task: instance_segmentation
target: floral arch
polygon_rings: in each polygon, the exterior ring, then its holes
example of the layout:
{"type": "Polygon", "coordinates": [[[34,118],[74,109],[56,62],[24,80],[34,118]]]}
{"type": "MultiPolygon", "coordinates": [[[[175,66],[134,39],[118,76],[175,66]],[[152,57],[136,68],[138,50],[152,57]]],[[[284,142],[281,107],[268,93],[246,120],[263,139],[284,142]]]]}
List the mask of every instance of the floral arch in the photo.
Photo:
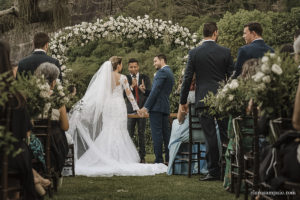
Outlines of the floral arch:
{"type": "MultiPolygon", "coordinates": [[[[189,33],[189,29],[172,23],[172,21],[164,21],[161,19],[151,19],[146,14],[143,18],[139,17],[136,18],[120,16],[116,18],[111,17],[106,21],[98,19],[93,23],[82,22],[81,24],[67,27],[55,33],[50,44],[50,50],[53,57],[59,60],[61,64],[65,64],[68,60],[67,53],[72,46],[84,46],[91,41],[102,39],[107,39],[120,38],[123,40],[138,40],[142,39],[159,40],[167,40],[170,44],[187,49],[193,48],[197,43],[197,35],[189,33]]],[[[64,66],[62,70],[64,70],[64,66]]]]}

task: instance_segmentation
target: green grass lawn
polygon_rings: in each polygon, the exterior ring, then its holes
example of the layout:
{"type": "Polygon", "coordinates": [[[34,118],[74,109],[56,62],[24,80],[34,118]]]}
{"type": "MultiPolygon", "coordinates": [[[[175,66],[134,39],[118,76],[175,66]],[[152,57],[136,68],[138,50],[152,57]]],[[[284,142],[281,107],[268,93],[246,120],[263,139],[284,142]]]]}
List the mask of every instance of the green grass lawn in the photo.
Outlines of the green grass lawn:
{"type": "MultiPolygon", "coordinates": [[[[235,199],[234,195],[224,190],[221,181],[202,182],[198,180],[199,176],[195,175],[191,178],[181,175],[177,175],[169,176],[164,174],[154,176],[132,177],[122,177],[118,176],[110,177],[85,177],[81,176],[71,177],[64,177],[63,184],[61,188],[54,195],[53,200],[126,200],[184,200],[221,200],[225,199],[231,200],[235,199]]],[[[146,159],[149,163],[153,162],[153,156],[147,156],[146,159]]]]}

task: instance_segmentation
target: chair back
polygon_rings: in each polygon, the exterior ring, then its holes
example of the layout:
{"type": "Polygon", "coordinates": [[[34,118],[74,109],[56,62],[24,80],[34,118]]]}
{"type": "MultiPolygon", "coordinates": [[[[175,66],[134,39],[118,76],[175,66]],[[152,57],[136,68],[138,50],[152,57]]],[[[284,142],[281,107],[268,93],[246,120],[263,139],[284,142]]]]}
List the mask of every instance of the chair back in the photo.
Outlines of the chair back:
{"type": "Polygon", "coordinates": [[[189,141],[190,143],[197,142],[205,142],[205,138],[203,130],[201,126],[201,124],[195,108],[195,104],[194,103],[190,103],[189,106],[189,111],[188,115],[189,123],[189,141]]]}
{"type": "Polygon", "coordinates": [[[292,119],[290,118],[276,118],[278,119],[270,120],[269,123],[270,131],[272,135],[271,134],[273,142],[273,143],[278,140],[279,136],[286,131],[290,130],[294,130],[293,126],[292,125],[292,119]]]}

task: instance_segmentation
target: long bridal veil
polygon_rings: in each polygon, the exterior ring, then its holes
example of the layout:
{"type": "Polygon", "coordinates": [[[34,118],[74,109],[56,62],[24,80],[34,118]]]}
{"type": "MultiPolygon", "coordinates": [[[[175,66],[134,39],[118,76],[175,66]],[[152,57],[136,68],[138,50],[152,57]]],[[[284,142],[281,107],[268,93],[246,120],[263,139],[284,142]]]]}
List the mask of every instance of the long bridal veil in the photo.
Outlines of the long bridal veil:
{"type": "Polygon", "coordinates": [[[75,151],[75,161],[77,161],[83,154],[85,152],[94,145],[95,140],[101,131],[103,126],[102,114],[105,105],[108,101],[106,100],[110,99],[113,90],[115,86],[115,82],[112,73],[112,65],[110,61],[105,61],[93,77],[90,82],[86,92],[82,99],[75,104],[71,110],[69,116],[69,122],[70,126],[68,132],[72,136],[74,141],[75,151]]]}

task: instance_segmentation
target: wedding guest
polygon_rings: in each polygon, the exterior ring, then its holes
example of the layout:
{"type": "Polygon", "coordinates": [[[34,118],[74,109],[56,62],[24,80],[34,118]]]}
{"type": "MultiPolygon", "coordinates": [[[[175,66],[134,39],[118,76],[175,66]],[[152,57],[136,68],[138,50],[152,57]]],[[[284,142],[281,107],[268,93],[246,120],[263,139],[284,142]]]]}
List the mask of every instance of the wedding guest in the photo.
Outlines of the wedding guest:
{"type": "MultiPolygon", "coordinates": [[[[128,75],[127,76],[128,82],[130,86],[131,91],[140,109],[141,108],[143,107],[148,97],[144,94],[143,90],[139,89],[139,86],[143,85],[144,88],[145,86],[145,90],[150,90],[151,88],[151,83],[149,78],[147,75],[139,73],[139,63],[137,59],[133,58],[131,58],[128,62],[128,70],[130,74],[128,75]]],[[[135,128],[137,125],[138,133],[138,140],[139,154],[141,161],[139,162],[144,163],[145,163],[145,157],[146,153],[145,148],[145,134],[146,122],[146,118],[128,118],[127,125],[128,123],[128,130],[131,137],[133,138],[135,133],[135,128]]],[[[126,105],[128,114],[130,114],[134,113],[132,106],[126,95],[126,105]]]]}
{"type": "MultiPolygon", "coordinates": [[[[69,124],[65,104],[59,108],[53,108],[51,114],[51,118],[52,122],[51,127],[51,154],[54,156],[51,156],[51,162],[54,166],[54,168],[57,172],[61,173],[63,168],[64,162],[68,152],[68,144],[65,132],[69,129],[69,124]]],[[[37,76],[43,75],[46,80],[47,80],[52,90],[55,87],[57,79],[59,75],[59,69],[52,63],[47,62],[42,64],[36,69],[35,74],[37,76]]]]}
{"type": "MultiPolygon", "coordinates": [[[[200,181],[204,181],[213,180],[219,180],[220,173],[218,144],[217,133],[215,122],[215,116],[208,115],[207,108],[201,100],[210,92],[216,93],[221,81],[225,81],[231,74],[233,70],[232,63],[233,63],[230,50],[217,44],[216,43],[218,36],[218,29],[216,23],[211,22],[204,24],[203,33],[204,39],[203,44],[195,48],[190,51],[186,68],[184,75],[184,78],[181,90],[180,103],[184,111],[188,110],[187,99],[194,72],[196,75],[196,111],[198,114],[204,133],[206,140],[206,157],[208,172],[207,176],[200,181]]],[[[227,143],[227,120],[217,120],[220,133],[220,138],[222,143],[227,143]]]]}
{"type": "MultiPolygon", "coordinates": [[[[189,138],[189,119],[186,112],[182,110],[180,105],[177,114],[177,119],[173,120],[170,140],[168,148],[169,148],[169,163],[167,173],[168,175],[177,174],[188,174],[188,166],[186,162],[174,163],[175,158],[178,157],[178,152],[187,150],[183,150],[188,146],[182,146],[182,142],[187,142],[189,138]],[[173,164],[174,165],[174,172],[173,169],[173,164]]],[[[195,74],[192,83],[190,89],[187,102],[194,104],[195,102],[195,74]]],[[[205,141],[203,132],[201,130],[197,130],[197,132],[193,133],[193,141],[205,141]]],[[[207,173],[206,161],[202,160],[200,162],[200,173],[205,174],[207,173]]],[[[198,167],[195,166],[196,162],[192,162],[192,173],[198,173],[198,167]]],[[[192,149],[193,153],[197,151],[197,146],[193,145],[192,149]]],[[[200,147],[201,150],[205,151],[205,146],[201,144],[200,147]]],[[[192,105],[192,109],[195,109],[194,105],[192,105]]]]}
{"type": "Polygon", "coordinates": [[[233,78],[237,78],[240,74],[241,73],[244,62],[252,58],[259,58],[263,57],[266,52],[274,52],[274,50],[269,46],[265,43],[262,37],[263,29],[260,24],[261,23],[255,22],[251,22],[245,25],[244,24],[243,38],[247,44],[239,48],[238,53],[237,60],[234,67],[235,73],[234,71],[233,78]]]}
{"type": "MultiPolygon", "coordinates": [[[[49,48],[50,37],[46,34],[48,33],[41,32],[39,32],[34,35],[33,43],[34,47],[34,50],[31,55],[28,56],[22,59],[19,63],[18,67],[18,71],[21,75],[23,73],[26,75],[30,74],[28,73],[34,74],[34,72],[41,63],[47,62],[55,64],[59,70],[59,71],[61,71],[59,61],[56,59],[47,55],[47,52],[49,48]]],[[[60,72],[59,77],[60,80],[62,80],[62,76],[61,72],[60,72]]]]}
{"type": "Polygon", "coordinates": [[[148,112],[150,116],[150,125],[153,142],[154,151],[155,155],[155,163],[164,163],[162,147],[164,143],[165,150],[165,164],[168,164],[169,158],[169,153],[168,146],[170,137],[169,126],[169,122],[170,106],[169,97],[172,91],[175,82],[173,73],[171,69],[167,64],[167,59],[164,54],[160,54],[155,56],[153,60],[154,64],[153,64],[157,71],[155,76],[153,82],[152,88],[148,98],[142,109],[138,112],[140,116],[144,116],[148,112]]]}
{"type": "MultiPolygon", "coordinates": [[[[26,105],[26,99],[21,93],[17,92],[10,96],[7,103],[12,107],[11,120],[11,131],[13,135],[17,140],[17,142],[13,144],[15,149],[22,149],[21,153],[20,153],[15,157],[9,156],[8,165],[10,169],[17,170],[20,174],[21,186],[25,189],[22,191],[23,195],[23,199],[30,200],[38,199],[35,189],[40,187],[39,182],[35,185],[33,177],[33,174],[31,162],[31,156],[28,147],[24,141],[26,138],[28,130],[29,132],[32,128],[32,125],[30,121],[30,117],[26,105]]],[[[10,48],[7,42],[0,41],[0,75],[6,72],[10,72],[10,76],[13,76],[12,67],[10,61],[10,48]]],[[[0,117],[5,119],[6,107],[0,107],[0,117]]],[[[15,194],[13,198],[18,199],[18,194],[15,194]]],[[[1,155],[0,159],[2,159],[1,155]]]]}

